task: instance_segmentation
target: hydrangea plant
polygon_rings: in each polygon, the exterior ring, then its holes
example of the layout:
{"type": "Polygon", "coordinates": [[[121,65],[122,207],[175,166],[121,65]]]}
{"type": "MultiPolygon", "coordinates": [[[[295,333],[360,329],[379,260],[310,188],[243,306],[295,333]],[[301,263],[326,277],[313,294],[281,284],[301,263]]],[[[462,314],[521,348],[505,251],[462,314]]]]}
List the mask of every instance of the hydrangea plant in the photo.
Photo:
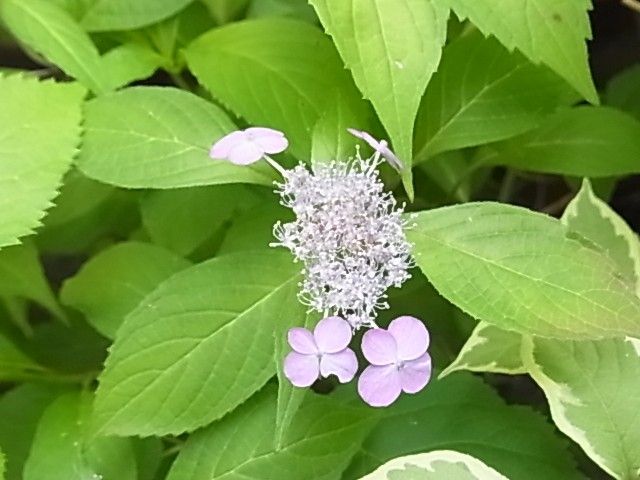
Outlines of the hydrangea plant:
{"type": "Polygon", "coordinates": [[[640,69],[632,63],[639,22],[637,1],[529,0],[0,0],[0,480],[179,480],[640,479],[640,243],[638,236],[640,153],[640,69]]]}

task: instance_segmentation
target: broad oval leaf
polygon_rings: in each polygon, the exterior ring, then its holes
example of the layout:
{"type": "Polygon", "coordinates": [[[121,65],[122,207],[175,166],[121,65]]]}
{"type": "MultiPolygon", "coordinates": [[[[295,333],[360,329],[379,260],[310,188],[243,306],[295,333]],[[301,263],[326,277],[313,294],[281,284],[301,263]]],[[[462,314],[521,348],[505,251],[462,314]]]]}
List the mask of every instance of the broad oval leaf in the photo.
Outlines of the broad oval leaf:
{"type": "Polygon", "coordinates": [[[82,479],[124,480],[137,480],[135,457],[130,439],[118,438],[91,438],[88,433],[91,403],[91,395],[87,392],[73,392],[62,395],[52,402],[43,413],[38,425],[29,456],[24,466],[24,480],[59,480],[82,479]]]}
{"type": "Polygon", "coordinates": [[[17,76],[4,77],[0,75],[0,163],[2,167],[0,174],[0,247],[18,243],[18,239],[33,232],[50,206],[65,173],[72,163],[80,137],[81,103],[86,92],[81,86],[69,84],[58,84],[51,81],[40,82],[36,79],[17,76]]]}
{"type": "Polygon", "coordinates": [[[509,140],[486,147],[477,157],[478,161],[494,165],[505,165],[532,171],[568,175],[596,177],[615,176],[640,172],[640,121],[623,112],[607,107],[578,107],[561,111],[547,118],[541,127],[509,140]]]}
{"type": "Polygon", "coordinates": [[[86,9],[81,24],[89,31],[131,30],[154,23],[169,17],[187,6],[192,0],[96,0],[86,9]]]}
{"type": "Polygon", "coordinates": [[[209,480],[264,479],[292,480],[311,479],[337,479],[369,430],[377,417],[376,412],[363,406],[351,406],[340,403],[330,396],[308,395],[294,419],[280,447],[275,444],[274,433],[276,417],[276,400],[275,389],[269,386],[231,414],[220,421],[190,436],[171,469],[167,480],[209,480]],[[251,439],[251,448],[247,444],[247,439],[251,439]]]}
{"type": "Polygon", "coordinates": [[[383,417],[362,444],[342,478],[346,480],[358,479],[395,457],[444,448],[455,450],[475,457],[514,480],[539,480],[543,478],[570,480],[578,480],[584,478],[577,470],[566,441],[557,435],[546,417],[528,407],[507,405],[499,395],[479,378],[467,373],[461,373],[441,380],[435,380],[418,394],[403,396],[394,404],[393,408],[383,411],[383,417]]]}
{"type": "Polygon", "coordinates": [[[185,51],[186,60],[192,72],[214,97],[251,123],[276,128],[284,131],[290,141],[292,153],[302,160],[308,160],[311,148],[311,137],[314,125],[325,109],[325,105],[334,100],[334,91],[353,92],[353,85],[330,40],[317,28],[304,22],[281,18],[267,18],[233,23],[206,33],[194,41],[185,51]]]}
{"type": "MultiPolygon", "coordinates": [[[[636,414],[640,409],[640,340],[631,338],[581,342],[563,342],[533,337],[525,340],[523,347],[523,360],[531,375],[543,390],[549,402],[552,417],[558,428],[578,443],[589,456],[614,478],[621,479],[636,478],[640,471],[640,417],[636,414]]],[[[625,271],[640,294],[640,239],[614,211],[594,195],[589,182],[585,181],[580,191],[567,208],[562,219],[566,225],[588,238],[604,250],[625,271]]]]}
{"type": "Polygon", "coordinates": [[[588,11],[591,7],[591,0],[513,0],[507,4],[493,0],[445,0],[444,3],[451,7],[461,20],[467,18],[486,35],[493,35],[510,50],[517,48],[534,62],[546,64],[564,78],[591,103],[598,103],[598,96],[591,75],[587,59],[587,49],[585,40],[591,38],[588,11]]]}
{"type": "Polygon", "coordinates": [[[441,480],[445,479],[456,480],[509,480],[495,470],[474,457],[459,452],[448,450],[437,450],[432,452],[410,455],[393,459],[380,467],[360,480],[441,480]]]}
{"type": "Polygon", "coordinates": [[[173,276],[143,300],[139,307],[128,316],[119,330],[102,374],[95,403],[96,426],[101,433],[124,435],[151,435],[176,434],[196,429],[220,418],[245,400],[262,386],[275,373],[273,332],[282,321],[302,323],[282,318],[281,311],[297,300],[298,268],[286,252],[263,250],[222,256],[187,269],[173,276]]]}
{"type": "Polygon", "coordinates": [[[111,87],[110,72],[103,67],[99,52],[89,37],[69,14],[61,8],[48,0],[3,0],[0,4],[0,16],[9,29],[18,40],[42,55],[61,68],[64,72],[73,77],[95,93],[103,93],[111,87]]]}
{"type": "Polygon", "coordinates": [[[640,340],[611,339],[596,341],[562,341],[538,338],[526,340],[523,350],[523,359],[530,374],[543,390],[549,402],[553,420],[560,430],[579,444],[591,459],[617,480],[637,478],[640,468],[640,399],[638,395],[640,388],[640,340]]]}
{"type": "Polygon", "coordinates": [[[85,132],[77,166],[88,176],[103,182],[130,188],[174,188],[188,186],[227,183],[256,183],[270,185],[273,178],[265,165],[253,166],[236,166],[227,161],[209,159],[208,152],[211,144],[236,127],[220,108],[192,94],[178,89],[166,87],[136,87],[99,97],[88,102],[85,108],[85,132]]]}
{"type": "Polygon", "coordinates": [[[640,301],[632,287],[604,252],[551,217],[518,207],[489,202],[480,202],[441,208],[417,214],[415,228],[407,230],[407,236],[414,244],[414,255],[418,265],[438,291],[450,301],[475,318],[489,322],[503,329],[549,337],[573,339],[591,339],[640,334],[640,301]]]}
{"type": "Polygon", "coordinates": [[[91,258],[76,275],[65,282],[60,294],[61,300],[64,304],[72,307],[83,313],[90,324],[108,338],[114,338],[117,330],[127,314],[131,312],[147,294],[151,293],[160,283],[175,273],[189,266],[189,262],[165,249],[154,245],[136,242],[124,242],[106,249],[91,258]]]}
{"type": "Polygon", "coordinates": [[[405,165],[405,183],[412,196],[409,178],[412,157],[413,128],[421,97],[440,61],[442,47],[445,41],[449,8],[439,1],[429,0],[397,0],[393,2],[382,0],[312,0],[322,24],[333,39],[346,65],[352,72],[355,81],[365,98],[370,99],[389,135],[396,152],[405,165]]]}
{"type": "Polygon", "coordinates": [[[552,112],[560,105],[570,105],[577,97],[564,81],[545,66],[536,65],[518,52],[510,52],[494,38],[484,38],[478,31],[463,36],[445,47],[441,63],[427,89],[418,112],[415,143],[417,150],[414,163],[428,159],[441,152],[502,140],[520,134],[537,126],[546,115],[552,112]]]}

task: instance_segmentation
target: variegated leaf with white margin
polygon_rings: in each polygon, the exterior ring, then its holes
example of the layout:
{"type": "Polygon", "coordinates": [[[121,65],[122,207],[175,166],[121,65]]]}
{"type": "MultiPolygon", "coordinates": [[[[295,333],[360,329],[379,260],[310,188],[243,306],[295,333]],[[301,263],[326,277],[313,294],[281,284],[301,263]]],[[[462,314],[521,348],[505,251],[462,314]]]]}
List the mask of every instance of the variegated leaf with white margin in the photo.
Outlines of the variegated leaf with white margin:
{"type": "Polygon", "coordinates": [[[506,477],[476,458],[466,454],[450,450],[440,450],[395,458],[381,466],[373,472],[360,479],[363,480],[441,480],[445,479],[456,480],[508,480],[506,477]]]}
{"type": "MultiPolygon", "coordinates": [[[[616,479],[640,479],[640,341],[631,338],[581,342],[560,341],[537,338],[525,338],[522,351],[523,360],[530,374],[543,390],[549,402],[552,417],[558,428],[579,444],[588,456],[616,479]]],[[[640,283],[638,279],[640,260],[640,244],[636,235],[615,212],[594,195],[589,182],[585,180],[580,192],[567,208],[562,219],[568,226],[606,250],[619,265],[622,274],[636,283],[636,289],[640,294],[640,283]]]]}
{"type": "Polygon", "coordinates": [[[438,377],[442,378],[456,371],[465,370],[475,372],[488,372],[506,374],[524,374],[526,370],[522,363],[520,352],[521,348],[522,336],[518,333],[504,330],[486,322],[480,322],[475,328],[456,358],[438,377]]]}

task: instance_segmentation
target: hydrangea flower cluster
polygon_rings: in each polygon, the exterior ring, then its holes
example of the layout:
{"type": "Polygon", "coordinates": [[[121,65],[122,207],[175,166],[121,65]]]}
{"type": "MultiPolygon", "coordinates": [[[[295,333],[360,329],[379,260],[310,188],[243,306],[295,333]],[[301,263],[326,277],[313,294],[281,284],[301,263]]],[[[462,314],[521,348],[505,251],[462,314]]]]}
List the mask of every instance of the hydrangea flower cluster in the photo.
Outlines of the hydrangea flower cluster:
{"type": "Polygon", "coordinates": [[[358,382],[358,391],[362,398],[371,406],[387,406],[397,399],[401,392],[416,393],[428,383],[431,373],[431,361],[427,352],[429,337],[423,323],[414,317],[403,316],[393,320],[387,330],[379,328],[375,321],[377,310],[388,308],[386,292],[390,286],[400,287],[411,275],[407,272],[413,265],[409,245],[404,233],[407,223],[403,216],[403,210],[389,192],[385,192],[377,169],[383,158],[399,171],[403,166],[384,140],[378,141],[366,132],[350,129],[350,133],[368,143],[374,150],[374,156],[363,159],[357,149],[355,158],[314,165],[310,171],[303,164],[289,170],[284,169],[268,155],[283,152],[289,144],[282,132],[262,127],[254,127],[228,134],[214,144],[210,152],[212,158],[225,159],[235,164],[246,166],[263,158],[283,176],[283,182],[276,183],[282,204],[295,212],[295,222],[274,225],[274,234],[278,242],[271,245],[287,247],[304,266],[299,299],[313,310],[325,315],[312,332],[299,327],[289,330],[288,340],[292,350],[285,359],[284,373],[294,386],[309,387],[320,377],[336,376],[341,383],[352,381],[358,369],[356,354],[349,347],[354,332],[360,328],[371,328],[363,336],[362,353],[371,364],[362,373],[358,382]]]}

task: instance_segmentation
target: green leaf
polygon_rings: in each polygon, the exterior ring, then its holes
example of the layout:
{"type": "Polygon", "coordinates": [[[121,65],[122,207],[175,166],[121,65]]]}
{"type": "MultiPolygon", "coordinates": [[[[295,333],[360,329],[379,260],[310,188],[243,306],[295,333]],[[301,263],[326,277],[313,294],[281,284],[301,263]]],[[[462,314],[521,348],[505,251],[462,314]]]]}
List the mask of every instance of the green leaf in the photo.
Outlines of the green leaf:
{"type": "Polygon", "coordinates": [[[395,457],[445,448],[472,455],[511,479],[524,480],[556,479],[575,480],[583,478],[577,471],[573,460],[564,441],[555,435],[553,428],[544,416],[525,406],[506,405],[498,394],[476,377],[461,373],[441,380],[435,380],[420,393],[401,397],[394,407],[385,411],[385,416],[363,443],[343,478],[349,480],[359,478],[395,457]]]}
{"type": "Polygon", "coordinates": [[[83,27],[90,31],[130,30],[154,23],[169,17],[185,7],[194,0],[137,0],[133,1],[127,0],[95,0],[87,10],[82,20],[83,27]]]}
{"type": "MultiPolygon", "coordinates": [[[[640,389],[640,341],[632,338],[603,340],[591,342],[560,342],[537,338],[525,340],[523,347],[523,359],[531,375],[544,391],[549,403],[552,416],[558,428],[578,443],[589,456],[615,479],[637,478],[640,474],[640,417],[636,414],[640,408],[640,399],[637,394],[640,389]]],[[[640,295],[640,242],[636,235],[614,211],[594,195],[589,182],[585,180],[580,191],[567,208],[562,219],[564,223],[601,247],[619,266],[631,280],[640,295]]]]}
{"type": "Polygon", "coordinates": [[[150,48],[144,45],[136,43],[127,43],[114,48],[106,53],[102,58],[103,68],[109,72],[109,80],[108,89],[113,90],[129,84],[134,81],[148,78],[160,67],[164,65],[164,58],[150,48]]]}
{"type": "Polygon", "coordinates": [[[532,171],[568,175],[598,177],[614,176],[640,172],[640,121],[623,112],[607,107],[579,107],[561,111],[546,119],[544,126],[507,141],[486,147],[479,155],[478,160],[491,165],[506,165],[532,171]]]}
{"type": "Polygon", "coordinates": [[[219,254],[226,254],[236,252],[253,250],[259,248],[269,248],[269,244],[275,241],[273,230],[274,224],[279,221],[283,222],[292,221],[293,217],[292,211],[277,203],[276,197],[271,201],[265,201],[264,204],[250,210],[239,216],[234,221],[228,230],[219,249],[219,254]]]}
{"type": "Polygon", "coordinates": [[[636,285],[636,291],[640,296],[640,242],[636,233],[627,225],[623,219],[604,202],[595,196],[589,180],[585,179],[579,192],[566,208],[562,218],[563,223],[598,245],[616,264],[619,270],[632,285],[636,285]]]}
{"type": "Polygon", "coordinates": [[[61,292],[61,301],[66,305],[74,308],[83,313],[90,324],[108,338],[114,338],[117,330],[127,315],[150,293],[163,281],[179,271],[189,267],[189,262],[160,247],[150,244],[134,242],[127,242],[114,245],[91,258],[75,276],[65,282],[61,292]]]}
{"type": "Polygon", "coordinates": [[[524,342],[523,359],[530,374],[543,390],[549,402],[552,416],[558,428],[580,445],[589,457],[613,477],[619,479],[637,478],[640,473],[640,419],[637,414],[640,407],[640,401],[637,394],[640,388],[640,341],[615,339],[586,342],[573,342],[536,338],[524,342]]]}
{"type": "Polygon", "coordinates": [[[636,64],[620,73],[612,78],[607,85],[604,100],[606,104],[624,111],[632,115],[640,121],[640,64],[636,64]]]}
{"type": "MultiPolygon", "coordinates": [[[[247,18],[272,17],[287,17],[305,21],[314,24],[318,24],[318,19],[312,6],[305,0],[261,0],[251,2],[246,14],[247,18]]],[[[242,0],[234,0],[238,1],[242,4],[242,0]]]]}
{"type": "Polygon", "coordinates": [[[488,202],[480,202],[441,208],[416,214],[416,227],[407,231],[407,236],[414,244],[414,255],[418,265],[438,291],[450,301],[475,318],[486,321],[506,330],[567,339],[591,339],[640,334],[640,300],[608,256],[553,218],[518,207],[488,202]]]}
{"type": "Polygon", "coordinates": [[[274,351],[274,331],[284,319],[281,313],[297,300],[295,290],[298,280],[298,268],[287,253],[267,250],[222,256],[187,269],[173,276],[143,300],[139,307],[128,316],[119,330],[100,381],[95,404],[96,426],[101,433],[124,435],[176,434],[196,429],[218,419],[243,402],[275,374],[274,351]]]}
{"type": "Polygon", "coordinates": [[[2,451],[0,449],[0,480],[5,480],[5,472],[6,460],[4,455],[2,451]]]}
{"type": "Polygon", "coordinates": [[[150,192],[140,200],[143,224],[151,239],[156,243],[184,256],[189,255],[200,246],[228,221],[256,204],[260,201],[260,195],[244,185],[218,185],[216,186],[166,190],[150,192]]]}
{"type": "Polygon", "coordinates": [[[24,244],[5,248],[0,250],[0,293],[4,296],[15,296],[31,300],[46,308],[57,317],[62,320],[66,318],[57,301],[50,287],[43,271],[37,251],[30,241],[24,244]]]}
{"type": "Polygon", "coordinates": [[[207,7],[211,15],[219,26],[237,19],[240,16],[250,3],[255,4],[249,0],[201,0],[203,4],[207,7]]]}
{"type": "Polygon", "coordinates": [[[493,38],[483,38],[479,32],[474,32],[461,37],[445,47],[441,64],[429,85],[422,100],[416,124],[416,152],[414,163],[429,159],[440,152],[478,145],[508,138],[527,131],[539,125],[543,119],[560,105],[573,103],[575,96],[565,82],[546,67],[536,65],[517,52],[511,53],[493,38]]]}
{"type": "Polygon", "coordinates": [[[32,336],[29,341],[22,344],[22,349],[42,365],[69,374],[67,380],[84,380],[94,378],[97,372],[101,369],[105,359],[109,342],[85,322],[70,316],[69,326],[50,322],[36,325],[32,336]]]}
{"type": "Polygon", "coordinates": [[[128,237],[131,231],[139,225],[139,217],[137,209],[137,197],[135,192],[119,190],[112,186],[95,181],[85,176],[76,169],[72,169],[66,175],[59,195],[54,201],[56,205],[49,211],[43,221],[43,228],[39,230],[35,241],[40,251],[48,254],[63,255],[72,255],[87,251],[98,241],[118,240],[128,237]]]}
{"type": "Polygon", "coordinates": [[[34,374],[42,373],[46,370],[36,363],[33,359],[29,357],[13,344],[10,339],[5,336],[0,331],[0,381],[18,381],[28,379],[34,374]]]}
{"type": "Polygon", "coordinates": [[[400,0],[393,2],[382,0],[311,0],[325,29],[332,37],[346,65],[352,72],[355,82],[366,99],[370,99],[390,137],[396,152],[405,165],[404,178],[406,187],[412,198],[411,172],[413,128],[420,101],[428,84],[440,61],[442,47],[445,41],[449,9],[442,2],[431,0],[400,0]]]}
{"type": "Polygon", "coordinates": [[[44,410],[60,393],[60,389],[45,385],[23,384],[4,393],[0,400],[0,445],[6,457],[6,480],[22,480],[23,465],[27,458],[39,420],[44,410]]]}
{"type": "Polygon", "coordinates": [[[258,167],[237,166],[226,161],[209,159],[208,152],[211,144],[227,133],[235,129],[234,125],[223,111],[214,105],[188,92],[168,87],[136,87],[99,97],[87,103],[85,109],[85,132],[77,166],[88,176],[103,182],[130,188],[173,188],[198,185],[229,183],[256,183],[270,185],[273,180],[265,165],[258,167]]]}
{"type": "Polygon", "coordinates": [[[521,374],[526,373],[526,368],[522,365],[521,354],[522,336],[515,332],[503,330],[485,322],[480,322],[470,336],[454,361],[438,377],[442,378],[456,371],[463,370],[475,372],[488,372],[506,374],[521,374]]]}
{"type": "Polygon", "coordinates": [[[591,103],[598,103],[598,97],[589,69],[585,39],[591,39],[588,11],[591,7],[591,0],[515,0],[507,4],[490,0],[446,0],[444,3],[450,6],[461,20],[467,18],[486,35],[493,35],[510,50],[516,48],[534,62],[546,64],[566,80],[591,103]]]}
{"type": "Polygon", "coordinates": [[[101,438],[93,439],[89,437],[87,427],[90,416],[91,398],[89,393],[74,392],[62,395],[47,407],[39,422],[30,453],[24,468],[24,480],[65,480],[76,479],[133,480],[137,478],[135,459],[130,439],[110,438],[101,438]]]}
{"type": "Polygon", "coordinates": [[[40,82],[36,79],[17,76],[0,77],[0,150],[0,189],[2,193],[0,200],[0,247],[16,244],[19,238],[30,234],[38,227],[46,209],[49,208],[64,174],[71,164],[80,137],[81,103],[86,91],[77,85],[59,84],[50,81],[40,82]]]}
{"type": "Polygon", "coordinates": [[[327,92],[352,92],[353,85],[329,39],[318,28],[303,22],[280,18],[269,18],[234,23],[207,32],[186,48],[185,55],[189,67],[197,78],[216,98],[250,123],[272,127],[284,131],[290,141],[291,152],[303,161],[309,158],[311,147],[311,132],[328,104],[334,100],[327,92]]]}
{"type": "Polygon", "coordinates": [[[376,415],[372,410],[359,405],[355,407],[341,404],[330,396],[308,395],[279,449],[274,442],[274,427],[276,415],[275,389],[268,387],[224,419],[190,436],[169,473],[168,480],[238,480],[259,479],[298,480],[305,479],[324,480],[337,479],[369,430],[376,415]]]}
{"type": "Polygon", "coordinates": [[[314,126],[312,135],[311,162],[325,162],[337,159],[346,159],[353,156],[358,140],[348,132],[346,128],[356,128],[367,131],[369,110],[362,102],[351,101],[339,92],[336,92],[334,101],[329,104],[314,126]]]}
{"type": "Polygon", "coordinates": [[[456,480],[509,480],[493,469],[474,457],[451,450],[439,450],[435,451],[396,458],[386,463],[360,480],[441,480],[445,479],[456,480]]]}
{"type": "Polygon", "coordinates": [[[46,0],[4,0],[0,5],[0,16],[11,32],[18,40],[44,56],[59,67],[70,76],[75,78],[95,93],[103,93],[109,89],[109,78],[107,72],[103,67],[99,53],[89,37],[71,16],[61,8],[46,0]]]}
{"type": "Polygon", "coordinates": [[[308,389],[294,387],[286,377],[284,373],[284,359],[291,350],[287,337],[288,329],[294,327],[304,327],[311,330],[320,319],[319,313],[307,313],[307,308],[299,302],[290,305],[291,310],[282,316],[292,320],[287,322],[279,329],[275,331],[275,358],[278,383],[278,389],[275,428],[275,448],[281,448],[287,433],[306,396],[308,389]],[[297,321],[304,318],[303,323],[297,323],[297,321]]]}

